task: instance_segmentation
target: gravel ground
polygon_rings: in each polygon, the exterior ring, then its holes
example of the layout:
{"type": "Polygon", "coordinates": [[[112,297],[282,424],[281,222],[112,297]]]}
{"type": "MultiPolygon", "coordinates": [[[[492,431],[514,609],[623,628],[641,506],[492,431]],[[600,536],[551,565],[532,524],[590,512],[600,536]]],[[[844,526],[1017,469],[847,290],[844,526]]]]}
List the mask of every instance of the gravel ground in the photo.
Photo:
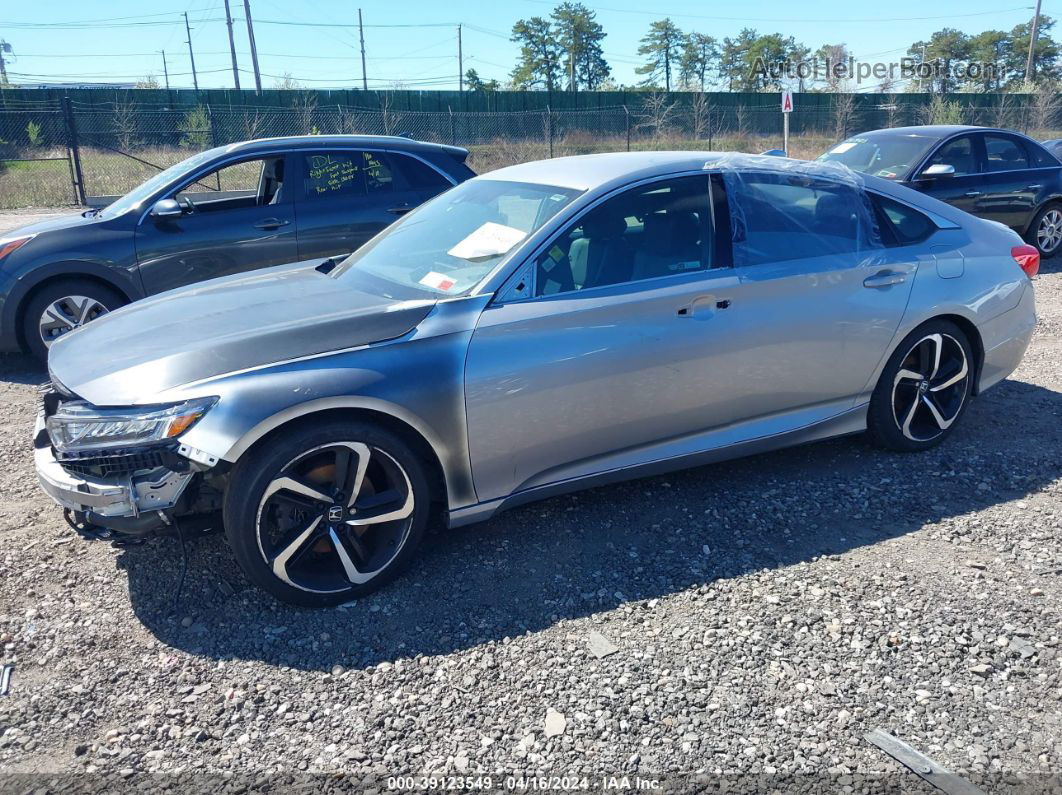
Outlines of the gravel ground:
{"type": "MultiPolygon", "coordinates": [[[[168,538],[122,549],[76,539],[34,482],[29,441],[40,370],[23,357],[0,358],[0,661],[16,663],[10,697],[0,698],[0,772],[80,774],[86,789],[144,786],[144,771],[222,776],[261,789],[295,784],[388,790],[386,776],[440,773],[472,776],[528,773],[588,775],[591,788],[607,776],[642,776],[681,790],[929,791],[862,737],[880,726],[993,792],[1062,789],[1062,422],[1062,263],[1048,263],[1036,284],[1041,322],[1025,361],[1011,379],[977,399],[950,442],[924,455],[889,454],[843,439],[586,492],[514,510],[482,525],[430,534],[413,570],[380,593],[346,608],[314,612],[279,605],[248,586],[217,535],[190,543],[188,577],[174,610],[180,547],[168,538]]],[[[40,778],[0,777],[0,788],[34,788],[40,778]]]]}

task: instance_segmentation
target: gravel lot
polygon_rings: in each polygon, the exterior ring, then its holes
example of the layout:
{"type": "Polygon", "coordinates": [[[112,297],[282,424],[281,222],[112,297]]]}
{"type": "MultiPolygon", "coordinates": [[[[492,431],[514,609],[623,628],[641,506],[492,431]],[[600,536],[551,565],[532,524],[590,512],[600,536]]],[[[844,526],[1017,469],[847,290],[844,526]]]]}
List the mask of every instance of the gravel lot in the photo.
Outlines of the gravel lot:
{"type": "MultiPolygon", "coordinates": [[[[82,774],[85,788],[144,786],[143,771],[221,775],[264,789],[310,780],[305,772],[330,773],[319,785],[387,788],[387,775],[442,773],[465,775],[531,773],[590,775],[657,778],[681,790],[931,791],[862,737],[880,726],[991,791],[1062,790],[1062,263],[1047,263],[1037,285],[1040,323],[1033,345],[1014,377],[977,400],[949,444],[913,457],[875,451],[858,438],[838,440],[550,500],[509,512],[484,525],[432,533],[410,573],[373,597],[341,609],[313,612],[281,606],[249,587],[217,535],[190,543],[188,579],[174,611],[180,556],[173,539],[120,549],[76,539],[34,481],[29,440],[41,370],[23,357],[0,357],[0,662],[16,663],[10,697],[0,699],[0,772],[82,774]],[[604,642],[616,650],[600,659],[591,650],[604,642]]],[[[41,778],[0,777],[0,789],[31,789],[41,778]]],[[[0,229],[27,222],[18,214],[0,219],[0,229]]]]}

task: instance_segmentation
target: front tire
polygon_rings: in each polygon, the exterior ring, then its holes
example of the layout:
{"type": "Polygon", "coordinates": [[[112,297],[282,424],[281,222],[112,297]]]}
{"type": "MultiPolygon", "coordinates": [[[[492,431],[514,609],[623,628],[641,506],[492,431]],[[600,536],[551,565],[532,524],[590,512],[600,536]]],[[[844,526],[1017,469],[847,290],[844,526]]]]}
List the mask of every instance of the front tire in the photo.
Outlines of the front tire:
{"type": "Polygon", "coordinates": [[[924,324],[913,331],[898,346],[886,365],[871,398],[867,421],[869,438],[876,444],[887,449],[908,452],[925,450],[942,442],[952,431],[966,410],[972,391],[975,367],[971,344],[963,331],[950,321],[936,320],[924,324]]]}
{"type": "Polygon", "coordinates": [[[367,423],[340,421],[313,427],[301,425],[244,455],[233,469],[225,499],[223,523],[236,560],[251,581],[281,601],[308,607],[321,607],[339,604],[372,592],[397,576],[408,564],[422,538],[429,514],[430,494],[423,466],[401,437],[367,423]]]}
{"type": "Polygon", "coordinates": [[[117,291],[93,281],[82,279],[65,279],[47,285],[38,291],[27,304],[22,317],[22,335],[28,352],[42,361],[46,361],[49,347],[56,339],[85,324],[126,304],[126,299],[117,291]]]}

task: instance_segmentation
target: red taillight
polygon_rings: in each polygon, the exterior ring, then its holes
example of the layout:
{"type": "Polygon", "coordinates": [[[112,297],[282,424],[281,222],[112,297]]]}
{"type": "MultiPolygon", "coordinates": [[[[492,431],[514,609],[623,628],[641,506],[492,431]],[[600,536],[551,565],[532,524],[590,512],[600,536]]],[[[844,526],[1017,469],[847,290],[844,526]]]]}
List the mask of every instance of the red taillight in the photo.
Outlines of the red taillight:
{"type": "Polygon", "coordinates": [[[1038,250],[1034,247],[1030,245],[1020,245],[1012,248],[1011,255],[1025,273],[1031,278],[1037,275],[1040,265],[1040,255],[1038,250]]]}

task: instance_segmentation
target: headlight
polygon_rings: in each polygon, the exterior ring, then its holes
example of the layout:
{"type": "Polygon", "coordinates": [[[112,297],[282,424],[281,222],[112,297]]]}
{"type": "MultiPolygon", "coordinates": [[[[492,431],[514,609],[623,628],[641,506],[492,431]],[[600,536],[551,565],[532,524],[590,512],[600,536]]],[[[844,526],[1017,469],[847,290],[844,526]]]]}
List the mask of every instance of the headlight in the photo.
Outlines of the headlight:
{"type": "Polygon", "coordinates": [[[177,437],[197,422],[216,401],[216,396],[174,404],[137,407],[102,408],[83,402],[69,402],[61,405],[57,412],[46,420],[47,430],[54,446],[62,451],[135,445],[159,441],[177,437]]]}

